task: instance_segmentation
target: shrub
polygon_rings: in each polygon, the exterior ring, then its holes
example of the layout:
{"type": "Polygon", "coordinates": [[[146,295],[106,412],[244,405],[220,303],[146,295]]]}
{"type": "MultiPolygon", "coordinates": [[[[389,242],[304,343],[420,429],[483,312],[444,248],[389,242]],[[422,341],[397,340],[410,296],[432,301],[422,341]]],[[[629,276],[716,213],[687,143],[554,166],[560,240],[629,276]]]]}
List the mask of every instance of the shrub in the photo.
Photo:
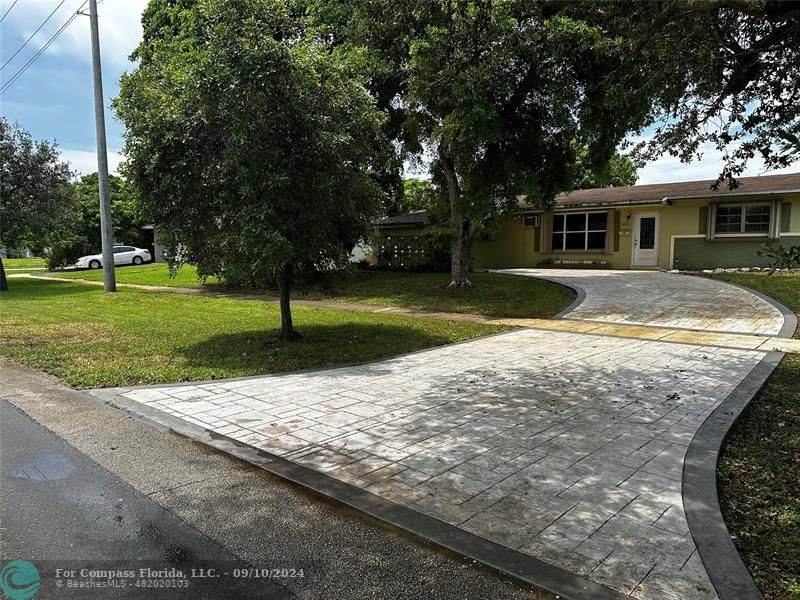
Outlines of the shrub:
{"type": "Polygon", "coordinates": [[[758,252],[758,256],[772,259],[770,266],[770,275],[779,269],[791,269],[800,268],[800,245],[784,247],[785,246],[776,246],[769,244],[765,244],[758,252]]]}

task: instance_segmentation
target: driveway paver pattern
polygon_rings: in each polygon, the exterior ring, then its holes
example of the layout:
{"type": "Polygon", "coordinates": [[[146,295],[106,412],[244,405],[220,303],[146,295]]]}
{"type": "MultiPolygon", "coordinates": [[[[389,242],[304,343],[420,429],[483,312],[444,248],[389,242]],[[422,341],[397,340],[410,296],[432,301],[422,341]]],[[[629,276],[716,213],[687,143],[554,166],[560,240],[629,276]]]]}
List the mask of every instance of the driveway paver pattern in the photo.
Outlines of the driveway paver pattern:
{"type": "Polygon", "coordinates": [[[716,597],[688,529],[682,503],[681,482],[685,451],[699,425],[765,355],[757,351],[528,329],[422,352],[372,364],[322,371],[204,383],[95,391],[101,397],[120,395],[320,472],[638,598],[703,599],[716,597]]]}
{"type": "Polygon", "coordinates": [[[767,301],[737,286],[706,278],[652,271],[541,269],[509,269],[496,272],[549,279],[567,285],[580,286],[586,293],[586,299],[565,317],[570,319],[736,333],[777,335],[783,325],[783,314],[767,301]]]}

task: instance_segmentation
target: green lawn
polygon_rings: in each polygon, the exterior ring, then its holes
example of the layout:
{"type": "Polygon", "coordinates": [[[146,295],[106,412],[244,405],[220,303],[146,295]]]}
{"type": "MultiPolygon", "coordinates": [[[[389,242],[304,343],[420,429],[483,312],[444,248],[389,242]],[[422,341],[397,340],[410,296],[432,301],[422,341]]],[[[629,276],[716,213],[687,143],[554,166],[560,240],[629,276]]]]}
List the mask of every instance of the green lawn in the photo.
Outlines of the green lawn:
{"type": "Polygon", "coordinates": [[[2,261],[8,275],[19,274],[42,271],[46,266],[46,260],[39,258],[11,258],[9,259],[3,259],[2,261]]]}
{"type": "MultiPolygon", "coordinates": [[[[121,283],[172,287],[195,288],[201,287],[203,283],[198,277],[196,268],[190,265],[184,266],[176,272],[175,277],[171,277],[167,265],[163,264],[149,264],[138,266],[118,266],[115,270],[117,283],[121,283]]],[[[71,279],[85,279],[95,281],[103,281],[103,270],[83,270],[60,272],[55,277],[71,279]]],[[[212,286],[217,283],[216,278],[209,278],[205,284],[212,286]]]]}
{"type": "MultiPolygon", "coordinates": [[[[312,289],[295,295],[299,298],[333,300],[383,306],[396,306],[422,310],[478,314],[501,317],[546,318],[555,315],[571,303],[575,296],[571,290],[557,284],[519,276],[475,272],[471,277],[474,287],[460,290],[448,290],[449,275],[441,273],[368,272],[358,270],[344,273],[332,279],[325,289],[312,289]]],[[[170,278],[167,266],[158,264],[138,267],[117,268],[117,281],[121,283],[183,287],[200,287],[195,270],[192,266],[183,267],[175,278],[170,278]]],[[[102,280],[101,271],[80,271],[60,274],[59,277],[102,280]]]]}
{"type": "MultiPolygon", "coordinates": [[[[800,465],[800,355],[787,355],[732,430],[723,448],[718,470],[722,509],[736,545],[767,600],[800,598],[800,465]]],[[[771,296],[785,304],[796,313],[800,313],[800,273],[768,275],[762,274],[723,274],[714,277],[744,285],[771,296]]]]}
{"type": "Polygon", "coordinates": [[[491,334],[507,329],[491,325],[294,306],[295,325],[303,337],[298,342],[278,342],[279,312],[276,304],[222,298],[125,289],[107,296],[96,286],[36,279],[13,279],[10,291],[0,294],[0,355],[50,373],[75,387],[105,387],[234,377],[365,362],[426,348],[491,334]]]}
{"type": "Polygon", "coordinates": [[[352,271],[333,281],[329,293],[316,292],[308,295],[321,298],[327,296],[340,301],[355,302],[384,306],[400,306],[414,309],[462,313],[469,313],[500,317],[541,318],[551,317],[561,311],[574,300],[576,294],[564,286],[540,280],[520,276],[489,273],[474,273],[469,275],[474,287],[454,290],[447,289],[450,274],[436,273],[417,273],[352,271]]]}

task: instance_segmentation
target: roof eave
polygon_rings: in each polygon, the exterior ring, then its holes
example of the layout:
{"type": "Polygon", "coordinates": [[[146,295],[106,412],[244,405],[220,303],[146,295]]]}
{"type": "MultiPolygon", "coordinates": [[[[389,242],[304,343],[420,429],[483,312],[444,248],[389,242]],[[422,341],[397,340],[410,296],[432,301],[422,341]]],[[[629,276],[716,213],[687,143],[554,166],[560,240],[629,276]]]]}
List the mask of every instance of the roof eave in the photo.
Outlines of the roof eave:
{"type": "Polygon", "coordinates": [[[800,193],[800,189],[788,189],[784,190],[759,191],[747,192],[734,192],[723,193],[715,192],[713,195],[705,194],[681,195],[677,196],[667,196],[662,199],[665,200],[694,199],[711,199],[721,197],[759,196],[767,196],[800,193]]]}
{"type": "Polygon", "coordinates": [[[423,226],[427,225],[427,222],[412,222],[408,223],[395,223],[383,224],[379,223],[375,225],[379,228],[402,228],[423,226]]]}
{"type": "MultiPolygon", "coordinates": [[[[665,198],[664,199],[642,200],[621,201],[611,202],[586,202],[553,206],[554,210],[580,208],[612,208],[618,206],[645,205],[668,204],[672,202],[665,198]]],[[[529,206],[527,207],[521,207],[520,210],[524,212],[547,212],[543,209],[529,206]]]]}
{"type": "MultiPolygon", "coordinates": [[[[556,205],[554,209],[584,208],[593,207],[600,208],[604,207],[611,208],[617,206],[648,205],[653,205],[657,204],[668,205],[677,200],[705,199],[712,200],[719,198],[769,196],[791,194],[796,194],[800,193],[800,189],[787,189],[783,190],[760,191],[746,192],[733,192],[721,193],[717,192],[710,194],[697,194],[666,196],[657,199],[643,200],[614,201],[600,202],[581,202],[568,204],[556,205]]],[[[541,211],[543,210],[529,206],[520,208],[524,211],[541,211]]]]}

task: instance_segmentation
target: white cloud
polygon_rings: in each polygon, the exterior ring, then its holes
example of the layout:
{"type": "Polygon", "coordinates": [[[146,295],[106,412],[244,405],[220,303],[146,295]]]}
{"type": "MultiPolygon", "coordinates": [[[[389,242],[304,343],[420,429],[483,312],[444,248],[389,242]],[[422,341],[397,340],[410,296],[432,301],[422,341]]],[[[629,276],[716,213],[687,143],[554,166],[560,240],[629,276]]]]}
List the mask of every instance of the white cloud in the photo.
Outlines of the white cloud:
{"type": "MultiPolygon", "coordinates": [[[[91,173],[97,171],[97,156],[95,151],[90,151],[74,149],[67,149],[61,148],[60,153],[63,159],[70,163],[73,170],[77,171],[79,175],[91,173]]],[[[109,173],[118,174],[119,163],[124,159],[119,152],[109,151],[108,153],[109,173]]]]}
{"type": "MultiPolygon", "coordinates": [[[[712,144],[707,144],[702,147],[702,159],[688,164],[681,163],[678,158],[666,155],[645,165],[637,171],[638,176],[637,185],[684,181],[713,180],[719,176],[723,165],[723,153],[715,148],[712,144]]],[[[782,169],[766,171],[763,160],[759,157],[755,157],[748,162],[742,176],[755,176],[769,174],[793,173],[800,170],[800,165],[795,165],[782,169]]]]}
{"type": "MultiPolygon", "coordinates": [[[[103,61],[118,66],[127,64],[129,55],[142,38],[141,15],[147,4],[147,0],[104,0],[98,7],[101,50],[103,61]]],[[[5,31],[6,35],[13,34],[24,42],[54,9],[54,0],[28,0],[13,8],[6,21],[8,27],[5,31]]],[[[78,16],[46,51],[48,55],[67,55],[89,62],[90,58],[89,16],[78,16]]],[[[23,65],[35,52],[39,50],[82,4],[84,0],[67,0],[50,19],[43,28],[7,68],[15,70],[23,65]]],[[[88,3],[83,11],[88,13],[88,3]]]]}

